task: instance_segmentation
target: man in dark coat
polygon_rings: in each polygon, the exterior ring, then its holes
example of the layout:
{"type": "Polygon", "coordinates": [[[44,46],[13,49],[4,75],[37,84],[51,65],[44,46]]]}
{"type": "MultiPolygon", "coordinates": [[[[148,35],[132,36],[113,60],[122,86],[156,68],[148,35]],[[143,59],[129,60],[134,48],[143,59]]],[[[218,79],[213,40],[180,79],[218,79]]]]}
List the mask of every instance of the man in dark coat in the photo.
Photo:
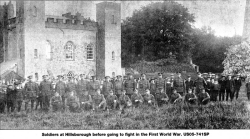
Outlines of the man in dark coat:
{"type": "Polygon", "coordinates": [[[226,87],[227,82],[224,75],[222,75],[221,79],[218,81],[220,85],[219,97],[219,101],[224,101],[225,97],[226,87]]]}
{"type": "Polygon", "coordinates": [[[234,97],[234,93],[235,83],[231,76],[232,75],[228,75],[228,80],[226,82],[226,101],[228,101],[229,96],[230,98],[231,102],[232,101],[234,97]]]}
{"type": "Polygon", "coordinates": [[[133,94],[135,89],[136,89],[137,85],[137,84],[134,80],[132,74],[128,74],[128,78],[124,83],[124,88],[126,91],[126,95],[129,96],[130,99],[132,95],[133,94]]]}
{"type": "Polygon", "coordinates": [[[147,81],[146,76],[145,74],[141,74],[141,79],[138,83],[138,91],[142,96],[143,98],[144,96],[147,88],[148,90],[150,86],[148,79],[147,81]]]}
{"type": "Polygon", "coordinates": [[[242,85],[242,80],[241,82],[240,74],[237,74],[235,81],[235,91],[236,101],[238,98],[239,92],[242,85]]]}
{"type": "Polygon", "coordinates": [[[102,89],[102,93],[106,99],[109,94],[112,89],[113,91],[113,84],[114,83],[110,82],[110,78],[111,77],[107,76],[106,75],[105,80],[103,83],[102,89]]]}
{"type": "Polygon", "coordinates": [[[162,73],[158,73],[158,78],[156,80],[156,91],[159,93],[161,90],[162,88],[164,91],[164,93],[166,89],[165,86],[165,79],[164,81],[162,73]]]}
{"type": "Polygon", "coordinates": [[[91,94],[92,100],[93,98],[96,94],[98,89],[100,90],[101,83],[100,85],[100,83],[97,79],[96,81],[96,76],[92,76],[91,75],[92,79],[89,83],[88,90],[90,96],[91,94]]]}
{"type": "Polygon", "coordinates": [[[197,98],[198,96],[198,104],[200,105],[204,105],[208,104],[210,100],[210,96],[209,95],[205,90],[206,89],[202,89],[202,92],[199,94],[198,94],[197,98]]]}
{"type": "Polygon", "coordinates": [[[206,82],[204,78],[202,76],[201,78],[201,73],[198,73],[198,77],[195,81],[194,84],[196,96],[197,95],[200,93],[201,93],[202,89],[205,89],[206,85],[206,82]]]}
{"type": "Polygon", "coordinates": [[[185,86],[185,82],[183,78],[182,80],[181,73],[176,74],[179,76],[176,78],[175,78],[173,86],[175,90],[176,88],[177,92],[178,93],[182,96],[186,95],[185,94],[185,89],[186,91],[185,86]]]}
{"type": "Polygon", "coordinates": [[[14,112],[15,108],[15,104],[17,91],[15,90],[14,85],[8,85],[7,92],[7,112],[14,112]]]}
{"type": "Polygon", "coordinates": [[[186,90],[187,93],[190,88],[193,92],[194,85],[194,83],[191,79],[191,76],[189,75],[188,74],[188,78],[185,82],[186,90]]]}
{"type": "Polygon", "coordinates": [[[19,113],[21,110],[23,100],[24,96],[24,92],[22,87],[21,89],[21,82],[15,82],[15,88],[17,92],[16,99],[16,104],[15,102],[17,110],[19,113]]]}
{"type": "Polygon", "coordinates": [[[40,92],[42,95],[42,102],[43,108],[45,111],[49,111],[50,104],[50,100],[52,96],[53,87],[51,82],[49,80],[48,82],[48,77],[47,75],[43,75],[43,80],[40,84],[40,92]]]}
{"type": "Polygon", "coordinates": [[[39,88],[38,84],[36,84],[36,83],[32,81],[33,76],[31,75],[32,76],[28,76],[28,81],[25,85],[24,87],[25,101],[25,110],[28,110],[28,104],[31,103],[31,110],[33,110],[34,105],[34,101],[35,103],[37,96],[38,98],[39,88]]]}
{"type": "Polygon", "coordinates": [[[56,76],[58,77],[58,81],[55,86],[55,92],[59,93],[59,97],[60,95],[62,99],[62,109],[65,110],[66,105],[65,101],[66,102],[67,95],[66,90],[66,85],[62,78],[64,77],[60,75],[56,76]]]}
{"type": "Polygon", "coordinates": [[[114,83],[114,94],[119,98],[122,93],[123,87],[123,82],[121,77],[123,76],[119,75],[118,74],[117,79],[114,83]]]}
{"type": "Polygon", "coordinates": [[[5,108],[6,104],[6,93],[4,89],[3,85],[0,84],[0,113],[4,113],[5,108]]]}

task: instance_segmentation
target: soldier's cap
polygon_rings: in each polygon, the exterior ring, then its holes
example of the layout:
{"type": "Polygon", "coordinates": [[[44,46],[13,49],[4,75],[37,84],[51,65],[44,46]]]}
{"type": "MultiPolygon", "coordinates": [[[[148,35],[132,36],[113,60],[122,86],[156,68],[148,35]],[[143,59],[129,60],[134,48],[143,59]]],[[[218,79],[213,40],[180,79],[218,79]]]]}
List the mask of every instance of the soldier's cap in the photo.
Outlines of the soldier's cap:
{"type": "Polygon", "coordinates": [[[105,76],[105,79],[110,78],[110,76],[105,76]]]}
{"type": "Polygon", "coordinates": [[[162,76],[162,73],[158,73],[158,76],[162,76]]]}
{"type": "Polygon", "coordinates": [[[191,75],[188,75],[188,77],[191,77],[191,75]]]}
{"type": "Polygon", "coordinates": [[[26,78],[30,79],[34,76],[32,75],[31,75],[26,78]]]}

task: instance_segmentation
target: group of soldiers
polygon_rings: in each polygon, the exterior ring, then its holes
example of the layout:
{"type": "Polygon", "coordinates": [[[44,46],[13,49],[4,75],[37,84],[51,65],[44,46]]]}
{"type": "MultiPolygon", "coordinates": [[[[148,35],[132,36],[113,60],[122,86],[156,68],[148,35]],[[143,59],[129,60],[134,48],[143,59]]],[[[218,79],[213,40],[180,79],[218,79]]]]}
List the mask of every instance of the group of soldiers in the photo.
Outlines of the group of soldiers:
{"type": "Polygon", "coordinates": [[[226,101],[230,96],[231,102],[235,95],[237,100],[241,83],[240,74],[233,78],[229,74],[227,78],[223,75],[219,80],[219,77],[214,75],[210,72],[208,76],[202,76],[202,74],[198,72],[198,79],[193,80],[190,75],[184,80],[181,73],[177,73],[177,78],[172,73],[170,77],[164,78],[162,73],[158,73],[158,77],[155,79],[148,80],[145,74],[141,74],[141,77],[137,80],[135,80],[132,74],[128,74],[127,79],[123,79],[121,75],[111,79],[109,76],[106,76],[104,81],[97,80],[95,76],[91,76],[90,80],[83,74],[80,75],[80,79],[76,81],[76,79],[69,76],[67,82],[63,76],[59,75],[58,74],[56,83],[51,82],[48,75],[43,75],[43,81],[39,84],[33,81],[33,75],[29,76],[27,81],[23,86],[21,81],[15,81],[15,83],[7,87],[6,94],[0,87],[0,113],[4,112],[5,106],[7,104],[7,112],[13,112],[16,108],[16,111],[20,112],[24,101],[25,111],[41,109],[47,113],[51,108],[53,112],[69,110],[71,112],[87,111],[90,110],[96,111],[101,110],[121,110],[123,113],[125,109],[130,107],[135,108],[139,107],[142,105],[146,105],[150,107],[161,107],[164,105],[181,103],[183,102],[189,105],[205,105],[211,101],[217,101],[217,97],[219,96],[219,101],[224,101],[226,93],[226,101]]]}

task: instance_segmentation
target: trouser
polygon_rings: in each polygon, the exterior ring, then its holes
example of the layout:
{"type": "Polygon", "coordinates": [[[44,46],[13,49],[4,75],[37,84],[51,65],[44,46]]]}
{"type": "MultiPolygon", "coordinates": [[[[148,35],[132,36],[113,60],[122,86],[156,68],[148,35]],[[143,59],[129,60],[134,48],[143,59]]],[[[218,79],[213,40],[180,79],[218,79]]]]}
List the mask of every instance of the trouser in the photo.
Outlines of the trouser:
{"type": "Polygon", "coordinates": [[[238,95],[239,95],[240,88],[236,88],[235,92],[235,96],[237,100],[238,99],[238,95]]]}
{"type": "Polygon", "coordinates": [[[25,102],[25,110],[29,109],[28,108],[29,103],[31,103],[31,109],[32,111],[34,107],[34,103],[36,99],[35,97],[30,97],[26,99],[25,102]]]}
{"type": "Polygon", "coordinates": [[[215,90],[211,91],[211,93],[210,98],[211,96],[211,101],[217,101],[217,97],[219,92],[219,90],[215,90]]]}
{"type": "Polygon", "coordinates": [[[66,106],[66,102],[65,104],[66,100],[66,96],[62,95],[61,98],[62,96],[62,109],[65,110],[66,106]]]}
{"type": "Polygon", "coordinates": [[[121,96],[122,92],[122,90],[117,90],[116,89],[115,94],[118,98],[121,96]]]}
{"type": "Polygon", "coordinates": [[[113,110],[117,109],[118,105],[118,103],[116,102],[111,102],[113,103],[108,103],[107,105],[107,109],[115,109],[113,110]]]}
{"type": "Polygon", "coordinates": [[[226,100],[227,102],[229,98],[229,96],[231,101],[232,101],[234,97],[234,92],[229,89],[227,89],[226,92],[226,100]]]}
{"type": "Polygon", "coordinates": [[[3,113],[5,109],[6,102],[1,100],[0,101],[0,113],[3,113]]]}
{"type": "Polygon", "coordinates": [[[45,111],[49,111],[50,103],[50,96],[49,95],[45,95],[43,96],[42,97],[42,104],[43,108],[45,111]]]}
{"type": "Polygon", "coordinates": [[[219,101],[224,101],[225,97],[225,90],[223,89],[224,90],[220,90],[219,95],[219,101]]]}
{"type": "Polygon", "coordinates": [[[13,100],[11,101],[7,101],[7,112],[10,112],[11,109],[11,112],[14,112],[15,108],[15,104],[13,100]]]}
{"type": "Polygon", "coordinates": [[[21,110],[22,102],[22,100],[18,100],[16,103],[16,107],[18,112],[22,111],[21,110]]]}
{"type": "Polygon", "coordinates": [[[35,107],[36,111],[38,107],[40,104],[40,109],[42,109],[42,96],[39,96],[36,100],[36,109],[35,107]]]}
{"type": "Polygon", "coordinates": [[[201,105],[205,105],[209,103],[210,99],[207,99],[203,101],[201,100],[199,100],[199,104],[201,105]]]}
{"type": "Polygon", "coordinates": [[[54,103],[53,102],[52,107],[53,112],[60,111],[62,107],[62,104],[57,102],[58,103],[54,103]]]}

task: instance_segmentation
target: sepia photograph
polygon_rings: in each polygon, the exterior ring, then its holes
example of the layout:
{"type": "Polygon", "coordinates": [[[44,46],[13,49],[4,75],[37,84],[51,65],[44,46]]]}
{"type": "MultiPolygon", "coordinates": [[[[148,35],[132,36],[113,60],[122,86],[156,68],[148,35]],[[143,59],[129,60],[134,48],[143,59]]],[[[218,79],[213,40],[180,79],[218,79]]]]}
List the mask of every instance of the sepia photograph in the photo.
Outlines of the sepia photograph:
{"type": "Polygon", "coordinates": [[[165,136],[209,136],[211,130],[250,129],[250,0],[184,0],[112,1],[51,1],[27,1],[19,0],[17,1],[0,1],[0,130],[72,130],[72,132],[57,133],[44,132],[39,136],[94,136],[119,137],[146,136],[150,137],[165,136]],[[151,130],[146,133],[126,133],[122,130],[151,130]],[[88,132],[74,133],[73,130],[87,130],[88,132]],[[113,132],[97,132],[93,130],[108,130],[113,132]],[[188,132],[173,132],[179,130],[187,130],[188,132]],[[198,129],[201,132],[190,132],[198,129]],[[162,132],[169,129],[171,132],[162,132]]]}

